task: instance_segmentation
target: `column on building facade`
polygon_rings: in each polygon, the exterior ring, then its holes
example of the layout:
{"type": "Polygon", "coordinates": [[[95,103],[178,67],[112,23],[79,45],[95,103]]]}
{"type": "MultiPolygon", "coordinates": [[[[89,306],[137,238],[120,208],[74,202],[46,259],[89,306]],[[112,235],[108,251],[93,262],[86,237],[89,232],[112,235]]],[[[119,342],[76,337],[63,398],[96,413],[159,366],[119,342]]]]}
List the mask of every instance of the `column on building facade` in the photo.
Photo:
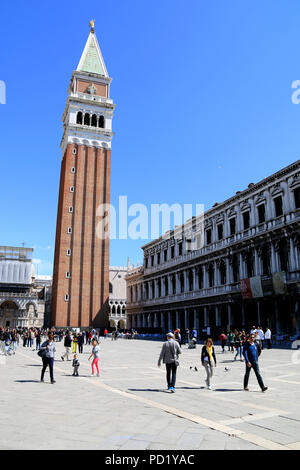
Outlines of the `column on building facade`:
{"type": "Polygon", "coordinates": [[[168,313],[168,331],[172,331],[172,315],[170,311],[168,313]]]}
{"type": "Polygon", "coordinates": [[[219,263],[215,260],[213,264],[214,266],[214,286],[219,286],[220,284],[220,278],[219,263]]]}
{"type": "Polygon", "coordinates": [[[277,335],[281,333],[280,329],[279,314],[278,302],[277,299],[274,299],[274,304],[275,316],[276,332],[277,335]]]}
{"type": "Polygon", "coordinates": [[[142,326],[143,328],[147,328],[147,319],[146,314],[143,314],[142,317],[142,326]]]}
{"type": "Polygon", "coordinates": [[[233,282],[232,275],[232,268],[230,262],[229,256],[227,256],[225,260],[226,266],[226,284],[231,284],[233,282]]]}
{"type": "Polygon", "coordinates": [[[290,244],[289,254],[290,262],[290,269],[291,271],[298,270],[299,268],[299,263],[298,250],[298,246],[297,248],[298,241],[297,237],[290,236],[292,237],[289,238],[290,244]]]}
{"type": "Polygon", "coordinates": [[[299,270],[300,268],[300,236],[298,235],[296,236],[295,236],[293,241],[294,245],[295,259],[295,270],[299,270]]]}
{"type": "Polygon", "coordinates": [[[207,264],[203,266],[203,288],[206,289],[207,289],[209,285],[208,278],[208,273],[209,265],[207,264]]]}
{"type": "Polygon", "coordinates": [[[271,242],[271,272],[274,273],[278,271],[278,256],[276,251],[275,250],[274,244],[275,243],[271,242]]]}
{"type": "Polygon", "coordinates": [[[184,292],[188,292],[189,290],[189,285],[188,270],[184,270],[184,292]]]}
{"type": "Polygon", "coordinates": [[[133,328],[132,327],[131,315],[127,315],[127,328],[129,329],[133,328]]]}
{"type": "Polygon", "coordinates": [[[300,312],[299,303],[297,300],[295,303],[295,308],[296,324],[296,333],[299,334],[300,332],[300,312]]]}
{"type": "Polygon", "coordinates": [[[148,328],[152,328],[152,315],[150,314],[148,314],[147,319],[147,324],[148,328]]]}
{"type": "Polygon", "coordinates": [[[199,289],[199,285],[198,278],[196,270],[196,268],[192,268],[193,276],[193,290],[195,291],[199,289]]]}
{"type": "Polygon", "coordinates": [[[232,328],[230,327],[235,325],[232,325],[232,308],[232,307],[231,303],[229,303],[227,304],[228,312],[228,322],[229,328],[232,328]]]}
{"type": "Polygon", "coordinates": [[[254,272],[255,276],[257,276],[261,275],[261,269],[259,257],[257,248],[254,248],[254,272]]]}
{"type": "Polygon", "coordinates": [[[261,304],[259,300],[257,300],[257,324],[260,325],[261,325],[261,304]]]}
{"type": "Polygon", "coordinates": [[[135,328],[137,327],[136,322],[136,315],[133,315],[131,316],[132,320],[132,327],[135,328]]]}
{"type": "Polygon", "coordinates": [[[163,334],[165,331],[165,316],[164,312],[161,312],[160,315],[160,326],[162,330],[163,334]]]}
{"type": "Polygon", "coordinates": [[[140,328],[142,327],[142,314],[137,314],[137,327],[140,328]]]}
{"type": "Polygon", "coordinates": [[[154,289],[155,297],[156,299],[159,297],[158,293],[159,295],[158,290],[158,285],[159,279],[155,279],[154,282],[154,289]]]}
{"type": "Polygon", "coordinates": [[[220,310],[220,306],[218,305],[216,305],[215,308],[216,324],[216,326],[221,326],[220,310]]]}
{"type": "Polygon", "coordinates": [[[165,280],[166,278],[164,277],[162,278],[161,279],[161,297],[165,297],[166,293],[165,284],[165,280]]]}
{"type": "Polygon", "coordinates": [[[152,300],[153,296],[152,295],[152,281],[148,281],[148,296],[149,300],[152,300]]]}
{"type": "Polygon", "coordinates": [[[188,309],[185,308],[184,311],[184,327],[185,329],[189,328],[189,322],[188,309]]]}
{"type": "Polygon", "coordinates": [[[180,281],[180,274],[178,271],[175,275],[176,283],[176,294],[179,294],[181,292],[180,281]]]}
{"type": "Polygon", "coordinates": [[[199,333],[199,315],[196,308],[194,310],[194,326],[199,333]]]}
{"type": "Polygon", "coordinates": [[[174,294],[172,285],[172,275],[168,274],[167,276],[168,284],[168,294],[166,295],[171,295],[171,293],[174,294]]]}
{"type": "Polygon", "coordinates": [[[244,263],[242,251],[241,253],[240,251],[239,256],[239,265],[240,275],[240,279],[244,279],[245,277],[244,263]]]}
{"type": "Polygon", "coordinates": [[[180,328],[180,323],[179,312],[177,312],[179,311],[175,312],[175,322],[176,320],[175,328],[180,328]]]}
{"type": "Polygon", "coordinates": [[[245,308],[243,300],[242,303],[241,309],[242,321],[242,326],[245,327],[246,325],[245,312],[245,308]]]}
{"type": "Polygon", "coordinates": [[[155,313],[154,316],[154,320],[153,324],[154,328],[158,328],[158,320],[157,313],[155,313]]]}
{"type": "Polygon", "coordinates": [[[209,326],[208,310],[208,308],[206,307],[204,307],[204,325],[205,327],[209,326]]]}

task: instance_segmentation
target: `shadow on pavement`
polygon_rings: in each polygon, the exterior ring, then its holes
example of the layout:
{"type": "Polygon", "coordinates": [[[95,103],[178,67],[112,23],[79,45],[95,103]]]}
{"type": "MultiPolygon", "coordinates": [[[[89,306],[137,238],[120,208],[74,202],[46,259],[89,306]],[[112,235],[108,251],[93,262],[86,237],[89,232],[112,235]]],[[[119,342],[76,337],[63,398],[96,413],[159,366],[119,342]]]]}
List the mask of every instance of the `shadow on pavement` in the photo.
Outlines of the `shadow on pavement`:
{"type": "Polygon", "coordinates": [[[137,391],[144,392],[142,391],[149,392],[154,392],[169,393],[167,394],[171,393],[167,390],[163,389],[151,389],[147,388],[149,389],[128,389],[128,391],[139,392],[137,391]]]}
{"type": "Polygon", "coordinates": [[[243,391],[243,388],[234,389],[226,388],[228,389],[220,388],[215,388],[214,391],[223,392],[241,391],[243,391]]]}
{"type": "Polygon", "coordinates": [[[38,383],[41,381],[39,380],[15,380],[15,382],[20,383],[38,383]]]}

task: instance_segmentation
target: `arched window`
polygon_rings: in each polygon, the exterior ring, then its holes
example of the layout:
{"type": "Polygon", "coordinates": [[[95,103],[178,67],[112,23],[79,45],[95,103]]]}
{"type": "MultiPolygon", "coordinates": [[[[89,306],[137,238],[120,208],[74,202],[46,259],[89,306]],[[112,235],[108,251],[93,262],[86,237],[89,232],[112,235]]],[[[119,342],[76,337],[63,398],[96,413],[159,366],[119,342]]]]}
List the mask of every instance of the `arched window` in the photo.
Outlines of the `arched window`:
{"type": "Polygon", "coordinates": [[[109,284],[109,294],[112,294],[113,292],[113,286],[111,282],[109,284]]]}
{"type": "Polygon", "coordinates": [[[105,127],[105,123],[104,116],[100,116],[99,119],[99,126],[100,128],[104,128],[105,127]]]}
{"type": "Polygon", "coordinates": [[[89,127],[90,123],[90,116],[87,112],[84,116],[84,125],[88,125],[89,127]]]}
{"type": "Polygon", "coordinates": [[[76,123],[78,124],[82,124],[82,121],[83,117],[82,112],[78,112],[77,114],[76,123]]]}
{"type": "Polygon", "coordinates": [[[94,113],[92,116],[91,122],[91,126],[96,127],[97,127],[97,117],[94,113]]]}

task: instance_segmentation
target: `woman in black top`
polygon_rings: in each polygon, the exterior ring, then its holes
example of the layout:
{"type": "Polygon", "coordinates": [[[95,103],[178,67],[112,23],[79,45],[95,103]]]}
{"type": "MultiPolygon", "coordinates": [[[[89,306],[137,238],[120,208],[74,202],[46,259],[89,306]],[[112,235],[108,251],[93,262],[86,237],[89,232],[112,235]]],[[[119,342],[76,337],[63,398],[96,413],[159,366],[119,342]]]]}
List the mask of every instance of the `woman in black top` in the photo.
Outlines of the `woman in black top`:
{"type": "Polygon", "coordinates": [[[205,344],[202,349],[201,358],[201,362],[203,367],[205,367],[206,373],[207,374],[206,383],[208,389],[211,390],[211,379],[213,375],[213,360],[215,368],[217,364],[212,338],[208,338],[205,342],[205,344]]]}

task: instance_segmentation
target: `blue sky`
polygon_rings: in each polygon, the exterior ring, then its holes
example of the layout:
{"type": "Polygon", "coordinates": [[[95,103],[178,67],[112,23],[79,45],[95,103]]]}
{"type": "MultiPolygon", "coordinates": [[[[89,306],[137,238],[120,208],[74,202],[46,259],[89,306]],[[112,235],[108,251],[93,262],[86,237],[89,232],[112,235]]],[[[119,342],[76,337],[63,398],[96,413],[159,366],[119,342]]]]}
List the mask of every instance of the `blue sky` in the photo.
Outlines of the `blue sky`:
{"type": "MultiPolygon", "coordinates": [[[[23,242],[35,248],[34,258],[39,259],[38,274],[52,274],[52,269],[61,156],[59,144],[62,136],[61,119],[67,96],[67,90],[72,71],[76,68],[88,36],[90,19],[96,18],[96,32],[109,74],[112,78],[111,95],[117,105],[113,125],[115,133],[112,150],[111,201],[117,206],[119,195],[127,195],[129,204],[136,203],[203,203],[207,209],[217,201],[221,201],[283,167],[298,159],[300,154],[300,107],[291,103],[292,82],[300,78],[300,2],[295,0],[216,0],[208,2],[201,0],[111,0],[107,2],[91,1],[84,4],[78,1],[18,1],[1,3],[0,24],[0,79],[6,82],[8,103],[0,105],[1,167],[1,244],[18,246],[23,242]]],[[[111,265],[126,265],[127,255],[133,262],[142,261],[141,240],[111,241],[111,265]]]]}

